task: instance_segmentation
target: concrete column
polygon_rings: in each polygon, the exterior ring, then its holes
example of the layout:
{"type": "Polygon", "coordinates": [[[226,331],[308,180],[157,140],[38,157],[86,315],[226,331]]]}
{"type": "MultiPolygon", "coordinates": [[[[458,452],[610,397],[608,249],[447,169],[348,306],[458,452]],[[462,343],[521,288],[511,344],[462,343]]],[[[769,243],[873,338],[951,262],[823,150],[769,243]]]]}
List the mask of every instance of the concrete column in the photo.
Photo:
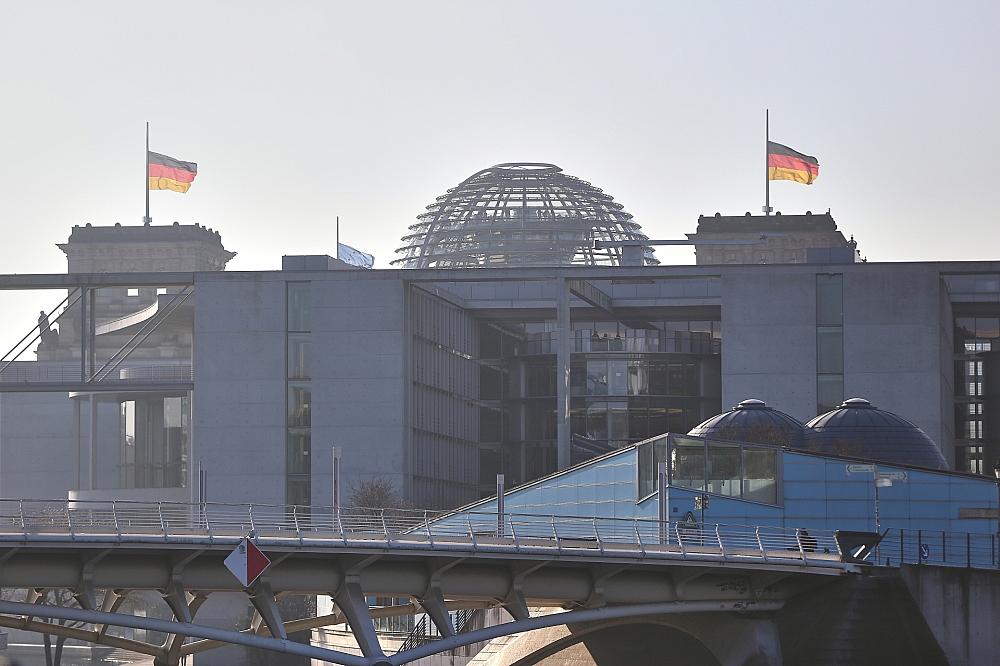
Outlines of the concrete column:
{"type": "Polygon", "coordinates": [[[564,469],[570,466],[571,457],[570,440],[571,434],[570,411],[570,346],[572,338],[569,297],[566,281],[560,278],[555,280],[557,295],[556,305],[557,313],[557,348],[556,371],[557,393],[557,469],[564,469]]]}
{"type": "Polygon", "coordinates": [[[97,441],[98,424],[97,393],[91,393],[89,397],[89,429],[87,459],[87,472],[85,489],[90,490],[94,490],[95,480],[95,461],[97,441]]]}

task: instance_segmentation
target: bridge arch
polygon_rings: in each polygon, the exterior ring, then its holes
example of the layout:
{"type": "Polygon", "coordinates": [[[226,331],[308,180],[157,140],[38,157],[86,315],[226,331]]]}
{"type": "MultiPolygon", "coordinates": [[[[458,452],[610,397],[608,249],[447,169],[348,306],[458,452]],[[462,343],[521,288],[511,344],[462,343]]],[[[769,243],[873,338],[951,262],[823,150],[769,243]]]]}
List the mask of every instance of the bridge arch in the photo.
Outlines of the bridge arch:
{"type": "Polygon", "coordinates": [[[691,614],[632,617],[578,625],[560,625],[521,635],[499,651],[487,662],[487,666],[558,666],[563,663],[609,666],[625,663],[635,666],[660,666],[674,664],[689,666],[767,666],[781,663],[780,645],[776,628],[769,618],[735,613],[697,613],[691,614]]]}

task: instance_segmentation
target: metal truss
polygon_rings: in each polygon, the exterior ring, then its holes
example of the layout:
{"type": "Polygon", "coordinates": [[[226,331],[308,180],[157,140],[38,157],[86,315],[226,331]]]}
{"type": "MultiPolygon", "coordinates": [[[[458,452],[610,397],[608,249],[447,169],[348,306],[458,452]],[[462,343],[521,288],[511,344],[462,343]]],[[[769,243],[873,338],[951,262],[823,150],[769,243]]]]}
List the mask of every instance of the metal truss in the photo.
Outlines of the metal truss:
{"type": "MultiPolygon", "coordinates": [[[[556,626],[637,617],[684,613],[728,612],[766,612],[778,610],[784,605],[782,601],[751,602],[736,600],[696,601],[622,605],[564,611],[540,616],[523,618],[461,634],[452,633],[443,638],[388,656],[379,645],[372,621],[376,614],[369,610],[362,597],[358,599],[351,594],[346,598],[338,594],[337,599],[345,614],[268,626],[271,636],[251,632],[238,632],[201,625],[178,618],[172,621],[92,609],[45,605],[27,602],[0,601],[0,626],[56,635],[115,647],[153,656],[155,666],[176,666],[182,655],[194,653],[208,641],[214,646],[229,644],[305,657],[343,666],[399,666],[428,656],[504,636],[556,626]],[[345,617],[354,617],[349,625],[363,652],[361,656],[288,640],[287,632],[342,623],[345,617]],[[104,631],[109,625],[165,633],[168,637],[164,644],[158,646],[109,635],[104,631]],[[91,625],[95,629],[83,629],[52,623],[47,620],[67,620],[91,625]],[[203,641],[182,645],[184,638],[197,638],[203,641]]],[[[267,613],[276,620],[280,619],[274,599],[270,598],[267,613]]]]}
{"type": "MultiPolygon", "coordinates": [[[[397,253],[401,256],[390,263],[407,268],[451,268],[508,266],[622,265],[622,246],[596,246],[595,241],[622,242],[647,240],[640,227],[612,197],[585,181],[564,173],[560,167],[543,163],[505,163],[477,172],[436,200],[410,229],[397,253]]],[[[643,264],[658,264],[651,247],[643,249],[643,264]]]]}

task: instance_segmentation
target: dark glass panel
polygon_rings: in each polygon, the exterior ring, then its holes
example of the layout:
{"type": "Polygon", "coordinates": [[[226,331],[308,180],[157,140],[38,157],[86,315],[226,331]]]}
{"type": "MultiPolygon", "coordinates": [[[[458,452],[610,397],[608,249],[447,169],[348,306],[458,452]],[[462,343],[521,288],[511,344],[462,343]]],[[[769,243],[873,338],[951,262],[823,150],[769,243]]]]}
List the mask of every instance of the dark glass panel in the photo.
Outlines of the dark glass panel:
{"type": "Polygon", "coordinates": [[[289,331],[311,331],[311,284],[307,282],[289,282],[287,286],[287,322],[289,331]]]}
{"type": "Polygon", "coordinates": [[[842,373],[844,368],[843,327],[819,327],[817,331],[817,372],[823,374],[842,373]]]}
{"type": "Polygon", "coordinates": [[[287,425],[290,427],[309,427],[311,424],[311,390],[308,385],[300,385],[290,384],[288,388],[288,420],[287,425]]]}
{"type": "Polygon", "coordinates": [[[843,275],[816,275],[817,307],[817,326],[839,326],[843,324],[843,275]]]}
{"type": "Polygon", "coordinates": [[[311,470],[311,438],[310,429],[290,429],[287,434],[286,463],[286,474],[309,474],[311,470]]]}

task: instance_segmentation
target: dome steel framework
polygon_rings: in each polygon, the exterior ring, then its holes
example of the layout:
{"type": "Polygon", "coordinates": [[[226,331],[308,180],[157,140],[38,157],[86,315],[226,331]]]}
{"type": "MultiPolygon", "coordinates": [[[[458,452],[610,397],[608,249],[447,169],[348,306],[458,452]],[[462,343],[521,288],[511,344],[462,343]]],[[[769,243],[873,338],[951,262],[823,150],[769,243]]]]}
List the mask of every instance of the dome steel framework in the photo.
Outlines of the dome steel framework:
{"type": "MultiPolygon", "coordinates": [[[[400,256],[390,263],[407,268],[458,268],[516,266],[621,265],[621,248],[594,249],[594,241],[648,241],[630,214],[609,195],[585,181],[565,173],[558,166],[544,163],[503,163],[477,172],[435,200],[410,228],[396,252],[400,256]]],[[[659,264],[650,246],[644,247],[644,264],[659,264]]]]}

